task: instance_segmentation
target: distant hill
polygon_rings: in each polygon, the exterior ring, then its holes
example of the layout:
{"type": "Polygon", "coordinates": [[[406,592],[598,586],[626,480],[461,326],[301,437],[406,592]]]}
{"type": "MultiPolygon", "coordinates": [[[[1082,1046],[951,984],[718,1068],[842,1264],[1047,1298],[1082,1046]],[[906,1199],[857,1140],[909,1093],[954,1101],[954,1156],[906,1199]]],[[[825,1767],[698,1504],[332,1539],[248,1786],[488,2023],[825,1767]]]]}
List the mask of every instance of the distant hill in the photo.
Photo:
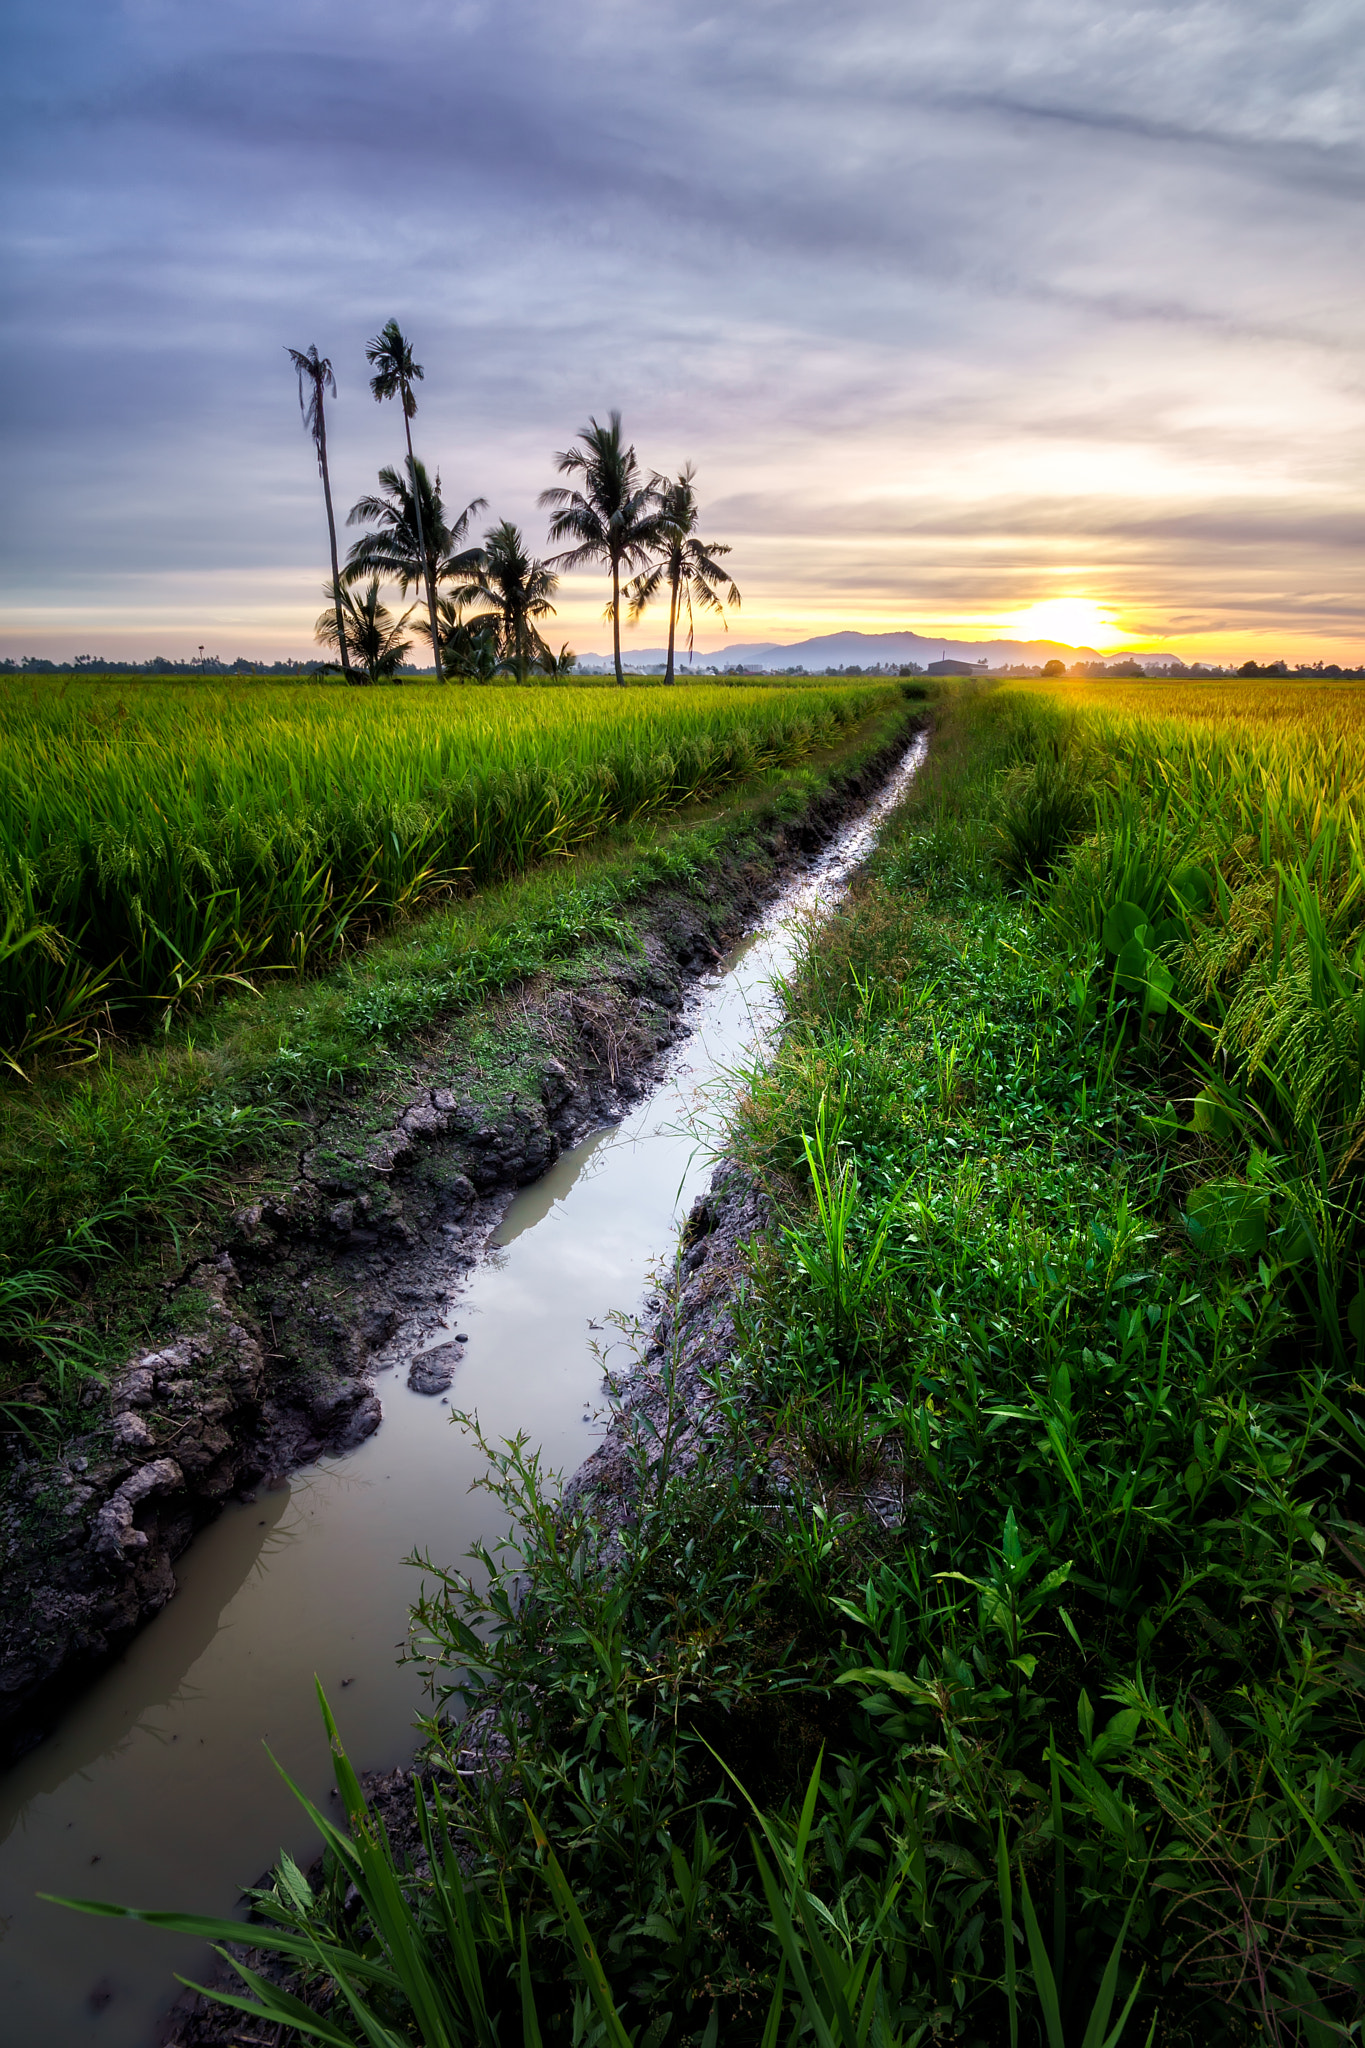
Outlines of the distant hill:
{"type": "MultiPolygon", "coordinates": [[[[814,669],[917,661],[923,667],[943,656],[994,665],[1040,665],[1049,660],[1095,660],[1101,658],[1093,648],[1043,640],[1003,640],[975,641],[903,631],[882,633],[842,631],[791,643],[727,643],[707,652],[697,651],[693,664],[696,668],[742,666],[773,670],[796,666],[814,669]]],[[[667,647],[623,649],[623,656],[632,669],[664,663],[667,647]]],[[[588,654],[581,657],[580,666],[611,667],[611,655],[588,654]]],[[[678,671],[688,668],[685,655],[677,656],[678,671]]]]}

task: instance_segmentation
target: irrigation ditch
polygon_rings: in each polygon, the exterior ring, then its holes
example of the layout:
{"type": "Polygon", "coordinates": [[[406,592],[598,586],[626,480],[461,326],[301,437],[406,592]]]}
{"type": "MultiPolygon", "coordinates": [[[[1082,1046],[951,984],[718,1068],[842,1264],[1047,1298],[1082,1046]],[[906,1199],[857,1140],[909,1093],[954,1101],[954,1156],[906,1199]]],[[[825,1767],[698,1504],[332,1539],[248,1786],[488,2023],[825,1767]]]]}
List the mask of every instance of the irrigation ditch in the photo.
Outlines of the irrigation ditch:
{"type": "Polygon", "coordinates": [[[697,889],[661,888],[631,910],[639,946],[594,953],[585,970],[522,989],[503,1004],[507,1033],[518,1045],[515,1085],[496,1095],[432,1047],[418,1082],[398,1099],[319,1105],[300,1130],[293,1181],[236,1207],[219,1241],[168,1282],[173,1333],[128,1359],[58,1462],[12,1467],[0,1509],[9,1550],[0,1623],[0,1727],[12,1770],[0,1900],[33,1930],[26,1963],[0,1949],[0,1992],[51,2041],[143,2042],[168,1980],[167,1945],[106,1928],[74,1974],[67,1959],[87,1936],[30,1898],[71,1865],[69,1834],[106,1895],[151,1900],[210,1861],[235,1891],[276,1851],[275,1808],[243,1797],[228,1764],[221,1790],[240,1809],[216,1855],[183,1813],[191,1751],[213,1751],[225,1715],[254,1748],[314,1713],[306,1684],[286,1707],[282,1676],[237,1614],[250,1590],[309,1559],[271,1625],[301,1655],[347,1645],[330,1682],[354,1697],[361,1762],[393,1766],[395,1725],[411,1725],[412,1676],[380,1677],[344,1611],[346,1589],[402,1625],[402,1554],[434,1536],[455,1557],[474,1531],[446,1457],[448,1399],[479,1406],[488,1427],[540,1427],[568,1467],[582,1458],[584,1424],[603,1441],[582,1474],[600,1497],[622,1494],[622,1438],[647,1389],[628,1390],[615,1422],[585,1391],[602,1380],[586,1346],[567,1374],[553,1360],[554,1329],[589,1304],[623,1306],[613,1290],[645,1255],[666,1256],[669,1219],[695,1195],[679,1293],[665,1313],[686,1329],[687,1387],[698,1397],[703,1366],[724,1351],[734,1247],[757,1223],[751,1194],[735,1180],[706,1196],[695,1143],[677,1128],[677,1100],[715,1076],[750,1031],[762,981],[781,965],[780,949],[724,961],[764,908],[770,940],[794,906],[789,878],[813,866],[807,889],[848,873],[923,748],[908,714],[896,738],[850,772],[835,773],[800,818],[775,825],[697,889]],[[572,1189],[606,1188],[605,1153],[638,1159],[664,1116],[669,1141],[621,1185],[569,1255],[550,1243],[549,1266],[519,1276],[514,1261],[572,1189]],[[213,1728],[170,1727],[190,1690],[212,1688],[200,1665],[212,1653],[227,1687],[213,1728]],[[485,1284],[520,1298],[539,1289],[538,1321],[508,1335],[485,1284]],[[149,1813],[145,1841],[86,1852],[85,1829],[127,1831],[138,1807],[149,1813]],[[350,1489],[349,1536],[338,1537],[334,1501],[350,1489]],[[136,1767],[121,1762],[160,1715],[136,1767]],[[697,1033],[711,1040],[700,1059],[679,1059],[697,1033]],[[386,1470],[415,1455],[395,1488],[386,1470]],[[308,1518],[330,1531],[312,1542],[308,1518]]]}

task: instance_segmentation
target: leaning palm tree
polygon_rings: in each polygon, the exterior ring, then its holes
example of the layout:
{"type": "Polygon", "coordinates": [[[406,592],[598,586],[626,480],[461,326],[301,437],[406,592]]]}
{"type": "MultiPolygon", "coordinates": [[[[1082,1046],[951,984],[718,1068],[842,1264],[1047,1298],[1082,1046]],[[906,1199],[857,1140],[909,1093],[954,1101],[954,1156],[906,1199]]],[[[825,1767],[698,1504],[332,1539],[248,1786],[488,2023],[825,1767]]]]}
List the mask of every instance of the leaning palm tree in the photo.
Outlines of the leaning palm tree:
{"type": "MultiPolygon", "coordinates": [[[[370,684],[392,679],[412,647],[411,638],[403,635],[412,607],[396,620],[379,598],[380,581],[375,575],[363,591],[345,588],[338,580],[326,590],[332,602],[316,621],[315,636],[322,645],[338,645],[344,663],[352,657],[370,684]]],[[[348,680],[352,680],[350,668],[346,667],[348,680]]]]}
{"type": "Polygon", "coordinates": [[[482,618],[497,619],[504,660],[514,667],[519,684],[525,682],[528,655],[539,660],[545,651],[535,621],[554,614],[553,596],[560,580],[544,563],[528,557],[521,532],[513,522],[505,520],[486,531],[477,578],[478,591],[490,608],[468,621],[471,630],[477,628],[482,618]]]}
{"type": "Polygon", "coordinates": [[[349,653],[342,625],[339,570],[335,524],[327,457],[324,392],[329,389],[334,397],[337,389],[330,359],[321,358],[314,343],[305,353],[288,347],[287,352],[298,375],[299,400],[304,423],[313,440],[323,484],[329,534],[333,588],[337,592],[335,625],[346,682],[350,683],[349,653]]]}
{"type": "MultiPolygon", "coordinates": [[[[420,460],[413,458],[406,476],[387,466],[379,472],[379,491],[362,497],[349,511],[347,525],[370,524],[371,530],[362,534],[350,548],[343,580],[349,584],[371,575],[396,579],[404,596],[410,588],[431,592],[448,585],[467,597],[475,588],[481,550],[462,546],[472,517],[486,508],[486,500],[476,499],[451,523],[447,522],[439,474],[433,480],[420,460]]],[[[438,636],[442,606],[438,600],[436,611],[438,636]]],[[[445,673],[438,655],[437,678],[445,673]]]]}
{"type": "Polygon", "coordinates": [[[642,481],[634,448],[623,445],[621,414],[613,410],[605,427],[593,419],[577,436],[583,445],[556,455],[559,473],[581,478],[583,488],[555,487],[540,493],[540,505],[556,508],[549,529],[550,540],[571,539],[575,544],[551,560],[571,570],[598,562],[610,567],[611,596],[604,615],[612,624],[616,681],[624,684],[620,644],[620,587],[622,570],[645,566],[660,534],[661,512],[653,486],[642,481]]]}
{"type": "MultiPolygon", "coordinates": [[[[377,402],[396,396],[401,399],[407,445],[409,473],[416,474],[410,423],[417,409],[412,389],[413,382],[424,379],[424,370],[414,361],[411,343],[403,335],[397,321],[391,319],[367,347],[366,356],[374,371],[370,388],[377,402]]],[[[436,676],[438,682],[443,679],[435,583],[428,570],[424,577],[436,676]]],[[[421,490],[414,495],[413,507],[416,524],[417,558],[425,565],[428,558],[422,523],[421,490]]]]}
{"type": "Polygon", "coordinates": [[[740,607],[740,591],[716,558],[730,553],[728,545],[703,542],[696,535],[699,512],[694,488],[695,468],[689,463],[674,480],[657,476],[652,480],[663,511],[657,557],[629,586],[631,623],[637,622],[649,604],[666,586],[669,599],[669,623],[665,685],[674,682],[675,638],[680,606],[686,607],[689,657],[694,646],[693,608],[714,611],[724,620],[724,605],[740,607]]]}

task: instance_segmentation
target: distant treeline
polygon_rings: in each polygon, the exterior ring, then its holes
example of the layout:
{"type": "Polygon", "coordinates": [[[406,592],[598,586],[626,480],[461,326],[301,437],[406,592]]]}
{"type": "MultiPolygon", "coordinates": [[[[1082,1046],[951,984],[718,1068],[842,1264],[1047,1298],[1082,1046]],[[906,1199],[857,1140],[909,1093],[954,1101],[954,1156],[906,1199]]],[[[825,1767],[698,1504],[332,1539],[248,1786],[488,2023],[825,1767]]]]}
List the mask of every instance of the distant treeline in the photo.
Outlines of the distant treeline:
{"type": "Polygon", "coordinates": [[[182,676],[207,675],[275,675],[297,677],[319,673],[327,664],[315,658],[311,661],[285,660],[268,663],[239,657],[230,664],[212,657],[195,661],[175,661],[159,656],[140,662],[109,660],[101,656],[78,655],[71,662],[55,662],[34,656],[0,659],[0,674],[107,675],[121,674],[182,676]]]}
{"type": "Polygon", "coordinates": [[[1357,680],[1365,678],[1365,668],[1319,662],[1291,664],[1283,660],[1262,664],[1252,660],[1239,664],[1224,665],[1154,660],[1145,665],[1130,658],[1107,663],[1101,660],[1076,662],[1069,666],[1055,660],[1042,667],[1014,665],[993,673],[1016,677],[1069,675],[1076,678],[1159,679],[1185,677],[1197,679],[1296,677],[1357,680]]]}
{"type": "MultiPolygon", "coordinates": [[[[230,664],[213,657],[192,661],[174,661],[158,656],[142,662],[115,661],[95,656],[78,655],[70,662],[56,662],[35,656],[0,659],[0,675],[20,674],[97,677],[117,675],[318,678],[338,679],[335,666],[325,661],[278,660],[270,663],[239,657],[230,664]]],[[[1238,665],[1160,663],[1145,667],[1130,659],[1106,664],[1102,661],[1033,665],[1009,664],[983,673],[1008,678],[1069,674],[1074,677],[1160,680],[1172,676],[1212,679],[1235,677],[1300,677],[1365,681],[1365,667],[1326,663],[1248,662],[1238,665]]],[[[741,665],[691,666],[679,672],[686,677],[748,680],[833,677],[912,677],[926,673],[919,663],[829,665],[818,670],[797,666],[780,669],[741,665]]],[[[394,679],[434,680],[435,670],[403,663],[394,679]]],[[[633,672],[646,680],[663,674],[663,663],[633,672]]],[[[601,670],[580,670],[573,679],[579,682],[600,680],[601,670]]]]}

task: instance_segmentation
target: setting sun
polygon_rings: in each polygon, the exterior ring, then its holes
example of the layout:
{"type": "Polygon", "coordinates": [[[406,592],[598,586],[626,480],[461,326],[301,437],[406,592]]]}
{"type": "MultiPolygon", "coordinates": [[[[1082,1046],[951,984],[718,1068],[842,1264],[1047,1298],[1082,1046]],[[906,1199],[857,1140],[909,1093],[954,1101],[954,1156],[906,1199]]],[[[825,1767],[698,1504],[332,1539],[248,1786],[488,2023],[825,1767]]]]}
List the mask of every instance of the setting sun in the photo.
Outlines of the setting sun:
{"type": "Polygon", "coordinates": [[[1090,598],[1068,596],[1039,601],[1007,616],[1001,621],[1021,639],[1052,638],[1074,645],[1089,645],[1098,650],[1116,644],[1121,636],[1116,632],[1112,611],[1090,598]]]}

